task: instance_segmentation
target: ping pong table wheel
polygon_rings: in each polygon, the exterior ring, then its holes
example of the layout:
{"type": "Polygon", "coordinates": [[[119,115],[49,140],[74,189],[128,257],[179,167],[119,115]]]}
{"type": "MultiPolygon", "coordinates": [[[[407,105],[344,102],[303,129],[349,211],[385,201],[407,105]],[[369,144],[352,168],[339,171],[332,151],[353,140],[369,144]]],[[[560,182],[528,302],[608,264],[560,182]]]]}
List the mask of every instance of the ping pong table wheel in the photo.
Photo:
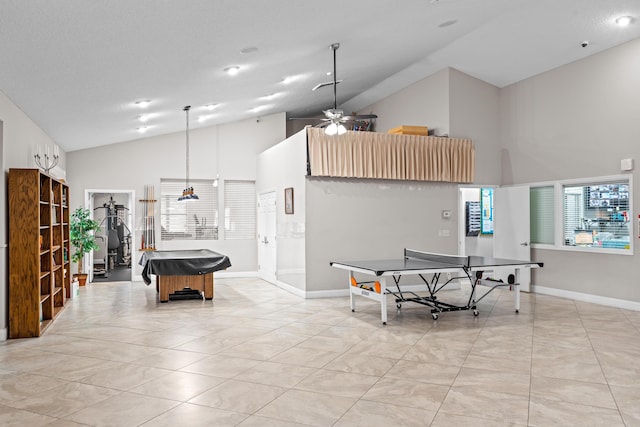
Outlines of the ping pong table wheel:
{"type": "Polygon", "coordinates": [[[475,317],[479,316],[479,312],[478,310],[474,310],[473,313],[473,314],[475,317]]]}
{"type": "Polygon", "coordinates": [[[397,303],[396,306],[398,310],[400,310],[402,306],[402,305],[401,303],[397,303]]]}
{"type": "Polygon", "coordinates": [[[439,317],[437,313],[432,313],[432,316],[433,320],[438,320],[438,316],[439,317]]]}
{"type": "Polygon", "coordinates": [[[515,312],[517,315],[519,313],[519,309],[516,309],[515,312]]]}

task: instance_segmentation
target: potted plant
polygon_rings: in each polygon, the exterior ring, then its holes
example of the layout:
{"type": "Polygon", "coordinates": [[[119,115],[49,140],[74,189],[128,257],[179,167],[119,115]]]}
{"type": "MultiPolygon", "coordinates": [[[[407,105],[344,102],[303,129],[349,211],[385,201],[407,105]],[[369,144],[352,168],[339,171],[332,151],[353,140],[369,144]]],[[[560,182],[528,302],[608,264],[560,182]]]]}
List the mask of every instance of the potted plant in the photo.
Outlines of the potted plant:
{"type": "Polygon", "coordinates": [[[71,260],[78,263],[78,278],[80,286],[84,286],[86,283],[87,274],[83,272],[83,258],[86,253],[99,249],[95,239],[95,231],[99,230],[100,223],[90,218],[90,210],[80,207],[71,214],[70,231],[70,243],[76,249],[72,255],[71,260]]]}

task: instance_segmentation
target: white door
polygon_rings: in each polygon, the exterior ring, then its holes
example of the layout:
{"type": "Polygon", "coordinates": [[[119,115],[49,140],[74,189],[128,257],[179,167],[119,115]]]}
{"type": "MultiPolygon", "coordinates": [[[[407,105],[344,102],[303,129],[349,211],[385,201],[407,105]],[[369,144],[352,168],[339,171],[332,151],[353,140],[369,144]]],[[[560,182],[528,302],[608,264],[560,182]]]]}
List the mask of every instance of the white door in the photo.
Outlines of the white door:
{"type": "MultiPolygon", "coordinates": [[[[530,203],[529,186],[500,187],[494,190],[494,236],[494,257],[531,261],[530,240],[530,203]]],[[[520,270],[520,291],[530,292],[530,269],[526,268],[520,270]]]]}
{"type": "Polygon", "coordinates": [[[276,284],[276,192],[269,192],[258,195],[258,202],[258,277],[271,283],[276,284]]]}

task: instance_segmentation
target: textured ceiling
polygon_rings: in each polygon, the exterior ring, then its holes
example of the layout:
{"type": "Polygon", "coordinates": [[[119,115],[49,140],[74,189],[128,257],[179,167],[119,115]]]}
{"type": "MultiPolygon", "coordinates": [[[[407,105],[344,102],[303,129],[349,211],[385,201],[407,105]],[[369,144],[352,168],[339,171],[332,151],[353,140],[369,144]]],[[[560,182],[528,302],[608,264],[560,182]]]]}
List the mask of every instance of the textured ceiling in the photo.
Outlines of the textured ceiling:
{"type": "Polygon", "coordinates": [[[640,37],[640,0],[320,0],[120,0],[98,1],[74,0],[0,0],[0,89],[66,151],[74,150],[185,130],[183,106],[191,104],[191,128],[236,121],[283,111],[295,116],[314,114],[333,105],[331,86],[312,92],[313,86],[331,79],[326,73],[332,69],[331,42],[342,44],[337,53],[338,101],[347,112],[356,111],[448,66],[501,87],[640,37]],[[624,29],[613,24],[616,16],[633,15],[634,21],[624,29]],[[139,114],[149,113],[146,134],[137,133],[139,114]],[[233,78],[222,71],[233,64],[242,68],[233,78]],[[133,102],[143,99],[152,100],[147,110],[138,109],[133,102]],[[210,102],[219,105],[211,112],[201,108],[210,102]],[[282,83],[287,76],[297,76],[291,84],[282,83]],[[205,114],[211,117],[200,124],[197,119],[205,114]],[[254,52],[242,53],[246,48],[257,48],[254,52]],[[580,47],[583,40],[590,41],[586,48],[580,47]]]}

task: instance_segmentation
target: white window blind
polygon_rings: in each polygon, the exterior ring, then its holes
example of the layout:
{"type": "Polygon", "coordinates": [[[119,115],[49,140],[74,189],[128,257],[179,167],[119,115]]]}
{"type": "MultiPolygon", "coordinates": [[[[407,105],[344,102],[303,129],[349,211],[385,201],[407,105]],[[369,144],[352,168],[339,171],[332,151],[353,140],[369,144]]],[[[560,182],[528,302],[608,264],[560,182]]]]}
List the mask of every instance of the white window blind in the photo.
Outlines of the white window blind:
{"type": "Polygon", "coordinates": [[[564,187],[563,192],[563,230],[564,244],[574,246],[576,243],[575,236],[579,234],[579,230],[583,229],[582,225],[583,211],[582,213],[583,198],[581,192],[581,187],[564,187]]]}
{"type": "Polygon", "coordinates": [[[199,200],[193,201],[178,201],[185,187],[185,179],[161,179],[160,189],[161,197],[161,240],[218,240],[218,206],[217,202],[218,194],[217,188],[213,184],[214,180],[190,180],[189,185],[193,187],[195,193],[199,196],[199,200]]]}
{"type": "Polygon", "coordinates": [[[554,244],[555,221],[554,214],[555,210],[554,193],[554,186],[546,186],[542,187],[531,187],[530,192],[530,216],[531,226],[530,235],[531,243],[544,244],[554,244]]]}
{"type": "Polygon", "coordinates": [[[240,239],[256,239],[256,198],[255,181],[229,180],[224,182],[225,232],[225,239],[229,240],[240,239]]]}

